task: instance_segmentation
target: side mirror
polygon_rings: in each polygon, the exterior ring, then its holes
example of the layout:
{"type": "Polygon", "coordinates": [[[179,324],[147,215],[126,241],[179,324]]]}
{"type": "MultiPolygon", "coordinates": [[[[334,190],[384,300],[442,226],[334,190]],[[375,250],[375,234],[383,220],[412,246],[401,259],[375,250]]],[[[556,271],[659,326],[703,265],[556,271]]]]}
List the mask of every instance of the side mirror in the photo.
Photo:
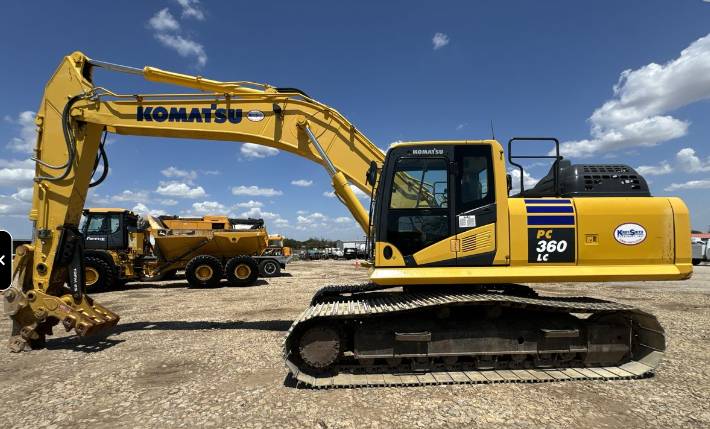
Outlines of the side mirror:
{"type": "Polygon", "coordinates": [[[366,180],[369,185],[373,187],[375,186],[377,179],[377,175],[378,171],[377,164],[375,161],[371,161],[370,167],[369,168],[366,174],[366,180]]]}

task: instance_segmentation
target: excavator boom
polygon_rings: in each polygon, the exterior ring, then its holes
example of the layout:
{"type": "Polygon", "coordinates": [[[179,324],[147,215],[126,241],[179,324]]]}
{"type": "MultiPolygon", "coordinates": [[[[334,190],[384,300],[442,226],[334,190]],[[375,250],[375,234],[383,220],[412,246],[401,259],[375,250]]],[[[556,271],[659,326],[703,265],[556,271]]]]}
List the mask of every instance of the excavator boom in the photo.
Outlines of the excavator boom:
{"type": "Polygon", "coordinates": [[[101,137],[104,132],[131,135],[218,140],[254,143],[293,153],[323,165],[331,176],[335,193],[366,233],[369,229],[369,216],[347,182],[367,193],[371,188],[366,181],[366,174],[373,161],[382,164],[385,155],[337,111],[310,98],[301,91],[243,82],[222,82],[168,72],[149,67],[138,69],[91,60],[79,51],[64,58],[48,83],[36,119],[38,137],[33,160],[37,162],[33,202],[29,217],[34,226],[34,243],[20,250],[14,263],[18,281],[5,295],[6,312],[16,321],[10,347],[20,350],[29,342],[40,345],[53,324],[60,322],[68,329],[74,329],[80,337],[109,328],[118,321],[118,316],[86,297],[84,288],[83,243],[78,227],[91,180],[100,156],[106,160],[101,137]],[[140,75],[151,81],[167,83],[202,91],[196,93],[168,94],[120,95],[98,86],[93,81],[94,66],[140,75]]]}

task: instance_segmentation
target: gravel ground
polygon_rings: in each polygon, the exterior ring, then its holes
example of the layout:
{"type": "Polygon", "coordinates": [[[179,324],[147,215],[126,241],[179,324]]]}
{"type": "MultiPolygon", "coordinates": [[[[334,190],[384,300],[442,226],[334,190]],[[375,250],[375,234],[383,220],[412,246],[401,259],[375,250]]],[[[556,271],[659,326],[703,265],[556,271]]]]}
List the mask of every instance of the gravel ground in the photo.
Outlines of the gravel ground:
{"type": "MultiPolygon", "coordinates": [[[[654,378],[631,381],[584,381],[544,384],[509,384],[327,390],[298,389],[291,386],[281,356],[282,340],[293,319],[307,306],[313,293],[324,285],[367,281],[366,270],[354,267],[352,262],[315,261],[290,263],[287,274],[249,288],[192,289],[182,280],[152,284],[131,282],[124,290],[95,295],[97,300],[123,317],[111,331],[78,341],[58,327],[56,336],[48,340],[47,349],[16,354],[3,353],[0,384],[6,396],[0,411],[1,428],[126,427],[236,427],[257,428],[306,427],[320,428],[459,427],[610,427],[710,427],[710,266],[697,266],[692,280],[681,282],[536,285],[542,295],[589,296],[637,305],[656,314],[666,329],[668,351],[654,378]]],[[[0,332],[10,333],[9,319],[1,319],[0,332]]]]}

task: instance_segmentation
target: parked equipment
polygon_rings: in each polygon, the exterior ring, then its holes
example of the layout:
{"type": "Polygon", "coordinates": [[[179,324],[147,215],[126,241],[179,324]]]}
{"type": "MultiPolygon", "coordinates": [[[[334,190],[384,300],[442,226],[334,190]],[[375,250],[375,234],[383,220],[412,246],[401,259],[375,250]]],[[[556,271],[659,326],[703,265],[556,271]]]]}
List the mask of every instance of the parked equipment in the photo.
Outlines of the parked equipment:
{"type": "Polygon", "coordinates": [[[188,282],[194,286],[215,286],[224,276],[234,285],[250,285],[254,283],[262,266],[266,268],[271,277],[290,261],[289,257],[262,254],[268,249],[267,233],[262,219],[230,219],[225,216],[207,216],[200,218],[182,218],[175,216],[148,217],[148,225],[144,225],[138,214],[122,209],[96,208],[84,210],[81,231],[85,239],[85,282],[87,292],[95,292],[112,288],[119,284],[134,280],[167,280],[173,277],[178,270],[184,269],[188,282]]]}
{"type": "MultiPolygon", "coordinates": [[[[47,86],[38,115],[37,165],[31,219],[35,223],[34,244],[20,248],[13,268],[19,284],[4,294],[6,309],[13,319],[12,350],[39,346],[57,322],[83,337],[115,326],[118,316],[86,296],[82,265],[84,240],[77,227],[97,159],[107,160],[102,132],[259,143],[293,153],[323,165],[331,176],[335,192],[369,237],[371,284],[324,287],[290,329],[284,344],[285,363],[297,381],[314,386],[393,385],[581,379],[636,378],[651,373],[666,350],[664,332],[656,317],[631,305],[583,298],[539,297],[533,290],[514,282],[534,283],[663,280],[688,279],[692,273],[688,210],[680,199],[651,197],[645,180],[626,165],[572,165],[557,154],[540,156],[554,162],[550,172],[535,188],[524,190],[520,194],[509,197],[511,178],[507,175],[503,148],[496,140],[404,143],[390,148],[386,156],[335,110],[310,98],[302,91],[241,82],[220,82],[147,68],[141,70],[94,61],[79,52],[65,58],[47,86]],[[190,96],[116,94],[94,84],[91,74],[95,66],[142,75],[151,81],[166,82],[207,92],[190,96]],[[374,197],[370,217],[347,182],[374,197]]],[[[511,151],[514,140],[508,144],[508,161],[517,167],[511,151]]],[[[437,109],[422,102],[424,112],[437,109]]]]}
{"type": "Polygon", "coordinates": [[[115,285],[124,283],[128,281],[140,279],[143,275],[144,258],[150,254],[151,249],[148,237],[150,233],[141,227],[139,215],[129,210],[115,208],[84,209],[80,231],[84,238],[84,258],[86,291],[91,293],[113,288],[115,285]]]}
{"type": "MultiPolygon", "coordinates": [[[[176,266],[185,267],[187,280],[201,285],[203,281],[219,283],[220,278],[198,280],[200,276],[199,265],[189,263],[196,257],[207,255],[219,261],[224,268],[224,275],[232,284],[249,285],[254,283],[259,274],[265,277],[275,277],[291,259],[290,254],[286,256],[282,245],[278,247],[268,235],[262,219],[232,219],[225,216],[208,216],[197,218],[170,216],[161,216],[157,218],[148,216],[155,242],[156,255],[162,260],[169,261],[173,265],[161,267],[154,273],[163,272],[176,266]],[[237,280],[247,272],[244,264],[231,266],[229,258],[236,258],[249,262],[248,279],[237,280]]],[[[208,271],[206,264],[202,269],[206,273],[215,272],[214,276],[222,275],[213,259],[208,271]]]]}
{"type": "Polygon", "coordinates": [[[710,247],[707,240],[693,240],[692,245],[692,265],[698,265],[701,263],[710,261],[710,247]]]}

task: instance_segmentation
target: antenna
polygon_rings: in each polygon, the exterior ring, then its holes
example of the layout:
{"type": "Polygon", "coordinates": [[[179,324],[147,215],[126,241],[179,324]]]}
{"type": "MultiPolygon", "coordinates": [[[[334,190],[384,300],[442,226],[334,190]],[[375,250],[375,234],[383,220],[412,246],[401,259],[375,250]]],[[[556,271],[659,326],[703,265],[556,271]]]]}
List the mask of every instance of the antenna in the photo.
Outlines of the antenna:
{"type": "Polygon", "coordinates": [[[494,131],[493,122],[491,118],[490,123],[491,130],[492,136],[492,140],[495,140],[495,136],[494,131]]]}

